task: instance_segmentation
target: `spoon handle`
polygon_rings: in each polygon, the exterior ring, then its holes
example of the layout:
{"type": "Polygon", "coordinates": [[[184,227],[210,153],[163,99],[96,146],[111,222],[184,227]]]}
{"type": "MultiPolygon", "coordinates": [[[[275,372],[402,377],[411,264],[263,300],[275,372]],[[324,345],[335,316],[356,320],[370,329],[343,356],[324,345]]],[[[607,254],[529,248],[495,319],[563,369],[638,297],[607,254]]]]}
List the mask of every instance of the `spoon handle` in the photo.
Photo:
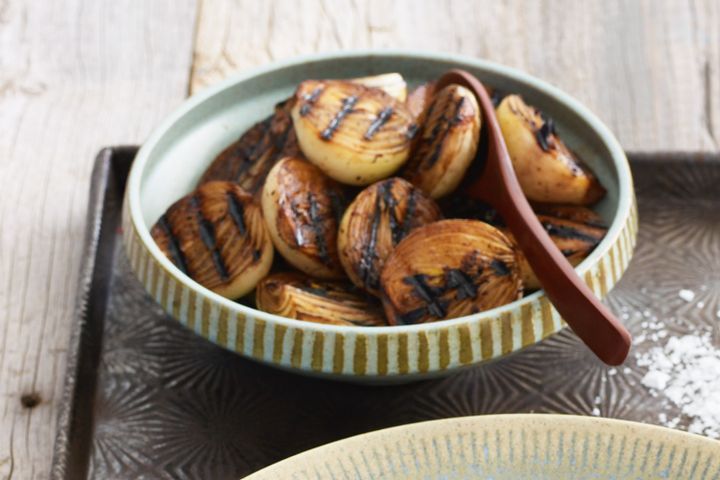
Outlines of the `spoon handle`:
{"type": "Polygon", "coordinates": [[[528,261],[549,299],[563,318],[590,349],[604,362],[610,365],[620,365],[627,357],[631,343],[631,336],[627,330],[614,315],[594,294],[553,242],[538,220],[521,191],[514,173],[501,166],[506,162],[501,161],[499,173],[508,189],[498,189],[497,200],[498,209],[528,261]],[[518,196],[514,191],[520,191],[521,201],[518,196]]]}
{"type": "Polygon", "coordinates": [[[627,356],[631,343],[631,335],[607,307],[603,305],[577,273],[552,240],[537,218],[523,193],[513,168],[489,95],[477,78],[462,70],[451,70],[438,81],[438,89],[453,82],[471,89],[478,98],[489,140],[487,161],[477,181],[468,187],[468,193],[491,203],[502,216],[528,261],[550,301],[570,327],[601,360],[610,365],[617,365],[623,362],[627,356]]]}

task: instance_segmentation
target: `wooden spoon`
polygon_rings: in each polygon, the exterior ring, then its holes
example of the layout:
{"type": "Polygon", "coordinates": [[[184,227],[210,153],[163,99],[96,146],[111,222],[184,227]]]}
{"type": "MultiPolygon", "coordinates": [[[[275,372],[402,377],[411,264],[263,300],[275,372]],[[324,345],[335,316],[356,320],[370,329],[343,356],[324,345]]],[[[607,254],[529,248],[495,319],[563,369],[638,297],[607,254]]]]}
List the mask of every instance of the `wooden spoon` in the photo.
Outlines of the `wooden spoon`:
{"type": "Polygon", "coordinates": [[[450,84],[458,84],[469,88],[477,96],[488,137],[488,156],[482,169],[466,188],[466,194],[490,204],[500,213],[526,257],[551,302],[570,327],[603,362],[610,365],[620,365],[627,357],[631,343],[631,335],[608,308],[599,301],[553,242],[536,217],[521,188],[516,176],[488,93],[477,78],[464,70],[451,70],[440,78],[436,86],[436,91],[450,84]]]}

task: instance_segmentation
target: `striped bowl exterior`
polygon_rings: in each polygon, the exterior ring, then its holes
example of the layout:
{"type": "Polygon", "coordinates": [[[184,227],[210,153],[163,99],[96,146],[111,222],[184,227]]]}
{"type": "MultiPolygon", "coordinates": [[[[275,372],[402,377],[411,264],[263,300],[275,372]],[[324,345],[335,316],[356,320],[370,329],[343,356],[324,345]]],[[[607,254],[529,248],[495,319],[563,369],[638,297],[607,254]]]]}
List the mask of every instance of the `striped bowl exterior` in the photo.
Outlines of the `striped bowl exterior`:
{"type": "MultiPolygon", "coordinates": [[[[173,317],[188,328],[211,341],[228,349],[262,362],[313,374],[359,381],[391,380],[426,376],[431,373],[439,373],[497,358],[539,341],[564,327],[565,323],[544,295],[534,295],[495,310],[492,314],[482,313],[469,316],[461,320],[424,324],[418,328],[390,327],[373,328],[328,326],[279,318],[235,303],[217,301],[212,293],[189,279],[180,280],[181,272],[168,269],[158,261],[139,235],[126,198],[123,209],[123,241],[132,269],[151,296],[173,317]]],[[[595,264],[582,263],[578,271],[597,296],[604,297],[616,283],[628,266],[635,246],[638,223],[635,197],[622,227],[595,264]]]]}
{"type": "Polygon", "coordinates": [[[720,477],[720,442],[695,435],[660,427],[625,421],[565,415],[525,414],[521,415],[494,415],[447,419],[391,428],[349,438],[299,454],[249,476],[247,480],[260,480],[281,478],[294,480],[351,479],[357,480],[382,478],[403,479],[435,478],[452,479],[489,479],[504,480],[527,479],[604,479],[608,480],[657,479],[711,480],[720,477]]]}

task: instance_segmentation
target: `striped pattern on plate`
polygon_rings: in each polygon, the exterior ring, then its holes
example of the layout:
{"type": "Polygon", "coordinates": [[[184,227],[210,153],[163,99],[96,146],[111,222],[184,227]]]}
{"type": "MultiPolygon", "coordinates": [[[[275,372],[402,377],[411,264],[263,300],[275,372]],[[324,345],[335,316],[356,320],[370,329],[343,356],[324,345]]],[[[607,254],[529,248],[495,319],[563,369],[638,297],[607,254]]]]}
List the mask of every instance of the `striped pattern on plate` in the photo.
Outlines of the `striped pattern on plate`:
{"type": "Polygon", "coordinates": [[[675,430],[626,421],[564,415],[518,414],[466,417],[419,423],[372,432],[329,444],[297,455],[249,476],[247,480],[258,480],[282,478],[295,480],[350,479],[356,480],[385,478],[400,479],[438,478],[449,479],[597,479],[684,479],[691,480],[712,479],[720,477],[720,442],[675,430]]]}

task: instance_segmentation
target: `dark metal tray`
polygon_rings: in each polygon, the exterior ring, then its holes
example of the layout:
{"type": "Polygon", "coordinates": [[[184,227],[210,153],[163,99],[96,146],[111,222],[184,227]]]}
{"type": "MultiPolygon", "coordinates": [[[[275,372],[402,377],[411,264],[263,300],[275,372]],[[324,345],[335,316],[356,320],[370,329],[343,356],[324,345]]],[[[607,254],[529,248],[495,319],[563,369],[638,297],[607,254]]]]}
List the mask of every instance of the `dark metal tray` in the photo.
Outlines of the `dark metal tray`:
{"type": "MultiPolygon", "coordinates": [[[[679,415],[678,408],[647,390],[640,381],[646,371],[637,364],[637,355],[664,341],[653,334],[657,317],[664,320],[669,335],[680,335],[701,329],[712,329],[715,345],[720,344],[720,330],[716,316],[720,303],[720,157],[687,154],[631,155],[641,218],[638,247],[630,268],[607,301],[622,316],[635,336],[641,338],[624,367],[610,369],[595,359],[567,329],[547,340],[500,361],[440,379],[401,386],[367,387],[302,377],[254,363],[222,349],[191,333],[161,311],[131,274],[120,243],[120,210],[126,178],[136,147],[104,149],[98,156],[92,178],[88,224],[77,311],[69,352],[66,384],[59,420],[51,478],[193,478],[236,479],[293,454],[344,437],[390,426],[438,418],[500,412],[561,412],[605,416],[653,423],[679,415]],[[704,307],[681,300],[677,292],[682,288],[695,290],[704,307]]],[[[678,428],[687,428],[691,419],[679,416],[678,428]]]]}

